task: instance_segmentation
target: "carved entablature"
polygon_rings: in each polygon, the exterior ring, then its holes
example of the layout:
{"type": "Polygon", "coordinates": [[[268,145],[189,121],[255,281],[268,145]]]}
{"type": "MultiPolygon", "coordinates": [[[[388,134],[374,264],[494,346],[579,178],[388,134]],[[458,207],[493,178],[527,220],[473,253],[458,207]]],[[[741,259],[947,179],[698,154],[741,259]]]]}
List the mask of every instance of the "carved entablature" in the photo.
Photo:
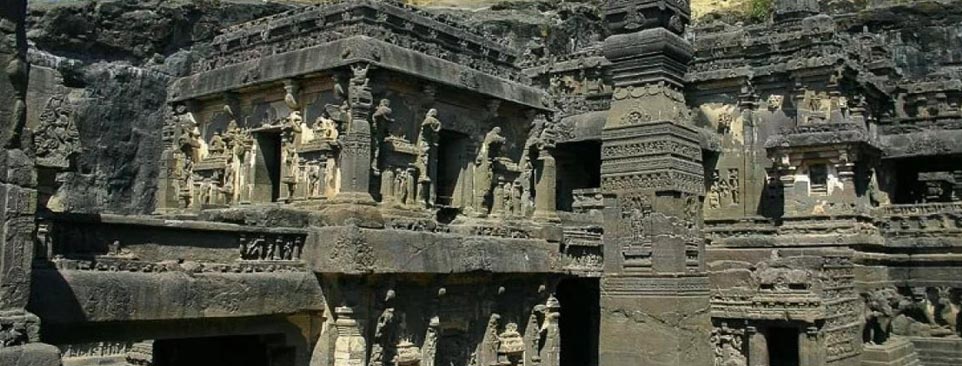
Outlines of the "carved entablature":
{"type": "Polygon", "coordinates": [[[610,66],[610,62],[603,56],[600,45],[595,45],[584,50],[567,55],[561,59],[542,60],[541,65],[531,65],[524,71],[533,84],[547,91],[550,99],[549,103],[558,112],[555,118],[560,118],[597,111],[607,111],[610,107],[610,102],[612,89],[610,80],[604,75],[604,69],[610,66]]]}
{"type": "Polygon", "coordinates": [[[691,15],[689,0],[612,0],[607,2],[605,10],[605,19],[612,33],[628,33],[656,27],[666,28],[676,33],[680,34],[684,32],[685,28],[690,21],[691,15]]]}
{"type": "MultiPolygon", "coordinates": [[[[327,1],[322,4],[294,10],[229,28],[212,43],[214,54],[199,61],[194,66],[194,72],[208,71],[229,65],[267,56],[310,47],[355,35],[377,38],[402,47],[412,49],[486,73],[517,81],[521,80],[521,74],[512,65],[520,54],[503,42],[497,42],[484,31],[465,28],[463,21],[446,16],[438,16],[398,1],[345,1],[327,1]]],[[[379,59],[372,48],[352,57],[372,56],[379,59]]]]}

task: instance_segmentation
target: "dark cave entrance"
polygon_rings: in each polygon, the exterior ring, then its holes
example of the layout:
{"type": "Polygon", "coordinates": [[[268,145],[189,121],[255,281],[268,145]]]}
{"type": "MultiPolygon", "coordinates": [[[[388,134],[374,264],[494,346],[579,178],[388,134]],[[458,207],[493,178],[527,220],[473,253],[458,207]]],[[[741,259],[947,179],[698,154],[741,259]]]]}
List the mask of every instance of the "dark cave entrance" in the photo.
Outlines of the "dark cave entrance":
{"type": "Polygon", "coordinates": [[[252,195],[252,201],[261,203],[268,202],[277,202],[280,196],[281,182],[281,133],[260,132],[255,134],[257,147],[257,154],[255,158],[253,190],[252,195]]]}
{"type": "Polygon", "coordinates": [[[154,342],[154,366],[294,366],[294,350],[285,348],[271,349],[263,336],[233,336],[158,340],[154,342]]]}
{"type": "Polygon", "coordinates": [[[770,327],[768,331],[767,343],[770,366],[799,366],[800,362],[799,353],[799,329],[787,327],[770,327]]]}
{"type": "Polygon", "coordinates": [[[436,205],[444,207],[449,207],[454,204],[453,199],[455,195],[458,182],[467,161],[465,157],[468,150],[468,146],[470,139],[468,135],[448,130],[441,130],[439,136],[436,179],[436,205]]]}
{"type": "Polygon", "coordinates": [[[902,204],[934,203],[957,202],[962,199],[962,159],[962,155],[947,155],[943,156],[929,156],[917,158],[908,158],[889,161],[889,165],[894,171],[894,190],[893,203],[902,204]]]}
{"type": "Polygon", "coordinates": [[[601,141],[581,141],[559,144],[554,152],[557,166],[557,209],[561,211],[572,211],[574,200],[574,192],[581,189],[594,188],[599,188],[601,184],[601,141]]]}
{"type": "Polygon", "coordinates": [[[574,278],[561,281],[557,288],[556,296],[561,306],[560,328],[561,342],[560,366],[597,366],[600,328],[600,299],[599,280],[588,278],[574,278]]]}

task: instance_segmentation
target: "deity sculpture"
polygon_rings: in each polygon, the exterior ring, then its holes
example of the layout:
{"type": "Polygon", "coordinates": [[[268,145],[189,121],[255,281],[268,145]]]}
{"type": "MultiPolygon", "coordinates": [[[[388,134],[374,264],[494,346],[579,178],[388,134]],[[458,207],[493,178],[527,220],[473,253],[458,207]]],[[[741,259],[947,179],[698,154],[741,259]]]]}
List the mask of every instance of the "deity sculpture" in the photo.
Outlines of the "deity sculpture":
{"type": "Polygon", "coordinates": [[[324,111],[315,121],[313,128],[316,138],[333,141],[337,140],[339,133],[337,122],[331,118],[328,112],[324,111]]]}
{"type": "Polygon", "coordinates": [[[507,140],[500,135],[501,127],[494,127],[491,131],[486,134],[482,142],[479,152],[475,161],[475,208],[478,212],[478,214],[483,216],[489,213],[492,208],[492,195],[495,182],[493,168],[493,158],[497,155],[499,147],[507,140]]]}
{"type": "Polygon", "coordinates": [[[371,116],[372,122],[372,143],[374,151],[372,162],[372,169],[376,175],[380,174],[381,156],[381,146],[388,134],[391,123],[395,122],[395,119],[391,116],[393,112],[390,106],[390,100],[386,99],[381,99],[379,105],[371,116]]]}
{"type": "Polygon", "coordinates": [[[220,131],[215,131],[211,139],[208,150],[211,157],[224,157],[227,153],[227,145],[220,131]]]}
{"type": "Polygon", "coordinates": [[[418,183],[420,187],[421,197],[427,207],[431,207],[435,204],[436,194],[434,187],[434,183],[436,179],[437,153],[439,134],[443,125],[437,117],[438,113],[437,109],[430,109],[421,125],[417,143],[418,151],[417,166],[421,173],[418,183]]]}

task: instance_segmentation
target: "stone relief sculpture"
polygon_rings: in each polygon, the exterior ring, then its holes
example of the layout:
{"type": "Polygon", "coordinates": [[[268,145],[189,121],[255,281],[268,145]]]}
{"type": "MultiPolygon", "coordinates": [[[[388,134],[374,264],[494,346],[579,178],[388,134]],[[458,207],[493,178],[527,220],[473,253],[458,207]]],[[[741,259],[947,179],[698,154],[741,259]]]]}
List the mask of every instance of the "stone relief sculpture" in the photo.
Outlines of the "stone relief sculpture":
{"type": "Polygon", "coordinates": [[[437,177],[437,153],[439,136],[442,126],[441,122],[437,117],[439,112],[435,109],[430,109],[421,124],[417,142],[418,155],[416,159],[416,164],[421,174],[418,182],[419,188],[419,196],[427,208],[433,207],[436,199],[436,189],[435,184],[437,177]]]}
{"type": "Polygon", "coordinates": [[[374,153],[372,169],[375,175],[379,175],[382,163],[381,152],[381,146],[384,142],[385,138],[387,138],[390,130],[390,125],[396,121],[392,116],[393,111],[390,107],[391,100],[386,99],[382,99],[371,117],[372,121],[372,132],[374,153]]]}
{"type": "Polygon", "coordinates": [[[491,212],[494,197],[493,192],[496,182],[493,167],[493,159],[496,157],[501,146],[506,140],[501,134],[501,127],[495,127],[484,136],[478,153],[474,163],[475,210],[478,215],[485,216],[491,212]]]}

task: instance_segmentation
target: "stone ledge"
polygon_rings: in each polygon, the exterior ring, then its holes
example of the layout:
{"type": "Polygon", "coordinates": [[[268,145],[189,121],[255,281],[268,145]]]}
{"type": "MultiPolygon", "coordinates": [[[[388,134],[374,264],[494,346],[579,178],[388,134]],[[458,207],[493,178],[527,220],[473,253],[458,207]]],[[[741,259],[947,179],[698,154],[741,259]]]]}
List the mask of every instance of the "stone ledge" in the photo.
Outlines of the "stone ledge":
{"type": "Polygon", "coordinates": [[[197,274],[182,272],[151,273],[35,270],[33,274],[33,289],[29,308],[42,318],[45,323],[62,324],[91,322],[241,317],[296,313],[303,311],[322,310],[324,297],[315,276],[308,272],[237,274],[227,273],[205,273],[197,274]]]}

